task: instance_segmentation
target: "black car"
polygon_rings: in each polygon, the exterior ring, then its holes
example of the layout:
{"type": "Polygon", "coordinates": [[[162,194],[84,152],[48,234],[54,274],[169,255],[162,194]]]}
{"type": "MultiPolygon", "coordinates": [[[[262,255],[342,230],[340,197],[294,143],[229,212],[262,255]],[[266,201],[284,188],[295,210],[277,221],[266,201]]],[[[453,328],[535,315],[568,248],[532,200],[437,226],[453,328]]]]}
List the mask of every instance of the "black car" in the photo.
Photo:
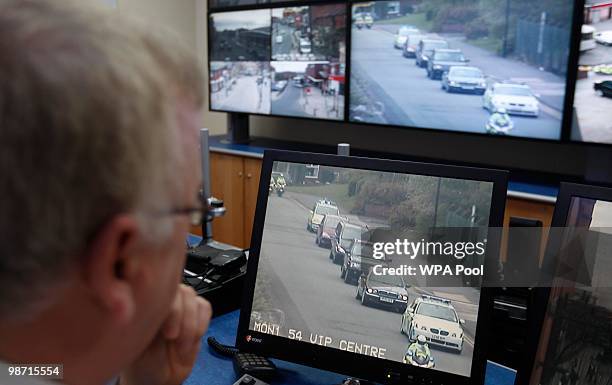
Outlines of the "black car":
{"type": "Polygon", "coordinates": [[[408,302],[408,286],[400,275],[376,275],[374,269],[366,276],[365,274],[360,276],[357,288],[356,299],[361,300],[362,305],[367,306],[377,306],[393,310],[400,313],[405,312],[408,302]]]}
{"type": "Polygon", "coordinates": [[[373,243],[356,239],[352,243],[341,267],[341,272],[340,276],[346,283],[353,284],[357,284],[358,278],[363,274],[367,274],[375,265],[384,264],[384,258],[374,258],[373,243]]]}
{"type": "Polygon", "coordinates": [[[431,79],[442,79],[442,75],[446,72],[448,72],[451,67],[455,67],[466,66],[468,62],[460,49],[434,49],[432,54],[427,64],[427,76],[431,79]]]}
{"type": "Polygon", "coordinates": [[[444,49],[449,48],[448,42],[443,40],[427,39],[422,39],[417,47],[415,65],[423,68],[427,68],[428,61],[434,50],[435,49],[444,49]]]}
{"type": "Polygon", "coordinates": [[[604,80],[606,81],[595,82],[594,87],[595,91],[600,95],[604,97],[612,97],[612,81],[610,80],[604,80]]]}
{"type": "Polygon", "coordinates": [[[331,239],[331,248],[329,258],[336,264],[344,264],[344,259],[352,243],[356,239],[361,239],[364,232],[363,227],[343,221],[341,221],[337,226],[335,231],[331,239]]]}

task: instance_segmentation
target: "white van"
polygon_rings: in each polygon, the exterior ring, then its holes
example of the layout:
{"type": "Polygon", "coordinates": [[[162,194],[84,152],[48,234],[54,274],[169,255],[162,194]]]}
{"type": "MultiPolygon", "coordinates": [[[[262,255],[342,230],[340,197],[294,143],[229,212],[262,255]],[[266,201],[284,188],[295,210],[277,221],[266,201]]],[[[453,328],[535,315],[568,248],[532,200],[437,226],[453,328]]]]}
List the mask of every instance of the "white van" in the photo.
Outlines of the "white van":
{"type": "Polygon", "coordinates": [[[589,25],[582,25],[581,33],[580,52],[584,52],[596,48],[596,42],[594,36],[596,32],[595,28],[589,25]]]}

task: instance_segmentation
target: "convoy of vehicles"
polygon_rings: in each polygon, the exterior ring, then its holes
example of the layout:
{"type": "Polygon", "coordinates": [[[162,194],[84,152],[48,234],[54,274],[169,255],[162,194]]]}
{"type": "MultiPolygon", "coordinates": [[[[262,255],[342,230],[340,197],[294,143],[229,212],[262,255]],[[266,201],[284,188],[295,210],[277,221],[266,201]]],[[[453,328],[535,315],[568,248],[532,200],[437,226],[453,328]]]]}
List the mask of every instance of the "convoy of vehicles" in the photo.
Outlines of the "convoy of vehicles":
{"type": "Polygon", "coordinates": [[[447,41],[438,39],[422,39],[419,43],[416,53],[416,59],[415,64],[420,67],[427,68],[429,60],[435,49],[445,49],[450,47],[447,41]]]}
{"type": "Polygon", "coordinates": [[[459,353],[463,350],[464,335],[463,328],[465,321],[459,317],[454,307],[449,299],[427,295],[423,295],[419,298],[416,298],[410,306],[406,308],[402,316],[400,329],[401,333],[407,335],[410,341],[416,341],[419,336],[424,336],[427,342],[433,345],[453,350],[459,353]]]}
{"type": "MultiPolygon", "coordinates": [[[[460,318],[450,299],[426,294],[409,294],[410,287],[401,275],[376,274],[374,267],[379,264],[389,268],[391,260],[384,257],[375,257],[374,246],[369,238],[377,231],[360,224],[351,223],[348,217],[341,215],[338,206],[327,198],[316,200],[313,208],[308,215],[308,231],[316,230],[315,243],[320,247],[330,248],[330,259],[341,265],[340,276],[346,283],[356,285],[356,298],[364,306],[401,313],[400,333],[408,336],[408,345],[403,357],[403,362],[410,365],[426,368],[434,368],[436,362],[430,346],[459,353],[463,352],[465,321],[460,318]]],[[[450,78],[446,77],[446,82],[454,81],[454,76],[462,76],[466,74],[454,74],[450,78]]],[[[478,70],[473,67],[462,67],[458,69],[478,70]]],[[[477,74],[470,74],[469,78],[478,78],[477,74]]],[[[273,175],[272,179],[278,179],[279,175],[273,175]]]]}

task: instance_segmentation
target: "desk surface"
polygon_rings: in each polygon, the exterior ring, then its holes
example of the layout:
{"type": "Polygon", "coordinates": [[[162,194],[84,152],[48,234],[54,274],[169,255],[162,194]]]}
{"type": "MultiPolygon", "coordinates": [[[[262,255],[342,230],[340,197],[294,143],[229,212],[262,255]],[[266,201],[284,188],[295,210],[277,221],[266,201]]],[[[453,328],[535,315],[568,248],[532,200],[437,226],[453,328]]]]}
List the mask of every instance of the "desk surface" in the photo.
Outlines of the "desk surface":
{"type": "MultiPolygon", "coordinates": [[[[203,344],[195,365],[190,377],[183,383],[187,385],[232,385],[238,378],[233,369],[232,360],[212,353],[206,342],[207,336],[213,336],[222,344],[234,345],[238,321],[239,311],[235,311],[213,319],[207,333],[203,338],[203,344]]],[[[278,360],[273,360],[281,370],[278,380],[272,384],[317,385],[331,385],[338,384],[347,376],[278,360]]],[[[513,385],[515,376],[514,371],[503,367],[489,361],[487,368],[485,385],[513,385]]]]}

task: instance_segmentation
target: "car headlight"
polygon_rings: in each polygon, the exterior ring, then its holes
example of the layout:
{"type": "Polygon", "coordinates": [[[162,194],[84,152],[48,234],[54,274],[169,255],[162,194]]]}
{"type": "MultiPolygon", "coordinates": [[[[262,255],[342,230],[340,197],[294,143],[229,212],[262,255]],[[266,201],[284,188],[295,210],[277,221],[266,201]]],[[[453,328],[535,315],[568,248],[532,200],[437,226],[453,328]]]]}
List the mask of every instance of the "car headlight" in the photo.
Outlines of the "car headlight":
{"type": "Polygon", "coordinates": [[[455,81],[450,81],[450,85],[452,86],[456,86],[458,83],[455,81]]]}
{"type": "Polygon", "coordinates": [[[351,262],[351,267],[356,268],[357,268],[361,265],[357,262],[351,262]]]}
{"type": "Polygon", "coordinates": [[[368,293],[372,294],[373,292],[373,290],[369,288],[367,290],[368,293]]]}
{"type": "Polygon", "coordinates": [[[442,66],[440,65],[434,65],[433,68],[437,70],[443,69],[442,68],[442,66]]]}
{"type": "Polygon", "coordinates": [[[486,83],[484,82],[480,82],[479,85],[480,87],[485,88],[486,87],[486,83]]]}
{"type": "Polygon", "coordinates": [[[402,295],[401,298],[402,300],[407,301],[408,299],[408,297],[404,295],[402,295]]]}
{"type": "Polygon", "coordinates": [[[428,329],[424,326],[421,326],[421,330],[427,331],[426,330],[428,329]]]}
{"type": "Polygon", "coordinates": [[[377,294],[376,293],[379,291],[377,289],[373,289],[373,293],[377,294]]]}
{"type": "Polygon", "coordinates": [[[454,338],[455,338],[457,337],[457,333],[452,333],[452,335],[450,335],[454,338]]]}

